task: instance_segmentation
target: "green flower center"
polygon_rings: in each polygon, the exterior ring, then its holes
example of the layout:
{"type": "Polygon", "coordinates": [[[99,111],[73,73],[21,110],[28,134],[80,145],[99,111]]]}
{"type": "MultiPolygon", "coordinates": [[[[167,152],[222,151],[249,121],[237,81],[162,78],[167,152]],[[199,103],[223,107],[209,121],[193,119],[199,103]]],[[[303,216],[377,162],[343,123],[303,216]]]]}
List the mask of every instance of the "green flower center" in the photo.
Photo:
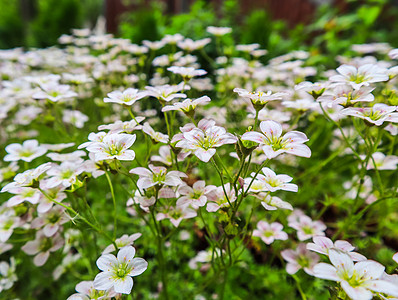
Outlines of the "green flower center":
{"type": "Polygon", "coordinates": [[[353,82],[358,84],[364,82],[366,80],[366,76],[362,74],[354,74],[356,75],[351,75],[349,79],[353,82]]]}

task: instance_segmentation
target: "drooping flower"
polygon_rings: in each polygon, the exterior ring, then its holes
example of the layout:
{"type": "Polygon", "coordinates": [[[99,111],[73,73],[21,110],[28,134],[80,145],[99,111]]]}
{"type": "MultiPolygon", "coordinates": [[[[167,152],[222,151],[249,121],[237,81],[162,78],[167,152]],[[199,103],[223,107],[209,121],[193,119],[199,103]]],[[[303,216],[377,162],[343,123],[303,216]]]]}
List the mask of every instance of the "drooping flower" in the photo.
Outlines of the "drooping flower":
{"type": "Polygon", "coordinates": [[[398,297],[398,286],[388,281],[381,279],[383,275],[385,267],[376,261],[368,260],[358,262],[355,264],[350,256],[345,252],[333,248],[329,250],[329,258],[332,264],[320,263],[314,266],[313,271],[313,276],[320,278],[339,282],[342,288],[351,299],[356,300],[369,300],[373,298],[373,292],[380,293],[384,293],[391,296],[398,297]]]}
{"type": "MultiPolygon", "coordinates": [[[[143,235],[140,233],[136,233],[131,235],[130,236],[126,234],[123,235],[119,238],[115,240],[115,242],[118,248],[120,249],[127,246],[131,246],[135,243],[133,242],[143,235]]],[[[105,254],[115,251],[115,248],[113,244],[110,244],[110,245],[106,247],[102,253],[105,254]]]]}
{"type": "Polygon", "coordinates": [[[247,140],[259,143],[268,159],[271,159],[283,153],[287,153],[292,154],[298,156],[307,157],[311,157],[311,151],[308,146],[303,144],[308,141],[307,137],[303,132],[293,131],[289,132],[282,136],[282,127],[279,123],[272,121],[262,121],[260,124],[260,128],[262,133],[252,131],[244,133],[241,138],[243,140],[247,140]]]}
{"type": "Polygon", "coordinates": [[[96,263],[98,267],[102,272],[97,275],[94,280],[94,288],[97,290],[110,290],[113,286],[115,293],[130,294],[133,286],[133,281],[132,277],[140,275],[147,269],[148,264],[143,258],[134,258],[135,254],[135,248],[131,246],[120,248],[116,258],[113,254],[105,254],[98,258],[96,263]]]}

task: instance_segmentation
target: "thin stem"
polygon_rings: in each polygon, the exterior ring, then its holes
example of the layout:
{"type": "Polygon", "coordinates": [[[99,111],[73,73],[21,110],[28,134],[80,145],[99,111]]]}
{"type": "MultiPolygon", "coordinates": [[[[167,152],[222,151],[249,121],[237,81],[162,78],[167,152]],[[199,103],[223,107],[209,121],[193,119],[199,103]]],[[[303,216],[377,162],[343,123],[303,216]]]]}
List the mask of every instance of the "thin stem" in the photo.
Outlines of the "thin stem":
{"type": "Polygon", "coordinates": [[[116,201],[114,193],[114,190],[112,182],[108,173],[108,171],[105,171],[105,173],[110,189],[112,197],[114,209],[114,226],[113,235],[114,239],[116,238],[117,228],[117,210],[116,201]]]}

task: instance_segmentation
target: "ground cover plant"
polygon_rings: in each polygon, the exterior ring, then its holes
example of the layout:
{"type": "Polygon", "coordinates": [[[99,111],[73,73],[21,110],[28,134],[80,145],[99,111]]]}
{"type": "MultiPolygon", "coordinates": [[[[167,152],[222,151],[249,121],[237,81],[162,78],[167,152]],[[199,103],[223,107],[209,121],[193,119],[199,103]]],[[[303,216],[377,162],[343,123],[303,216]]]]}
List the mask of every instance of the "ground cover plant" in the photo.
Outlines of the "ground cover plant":
{"type": "Polygon", "coordinates": [[[351,46],[354,56],[336,56],[337,68],[328,70],[311,63],[311,54],[305,51],[294,51],[272,58],[266,65],[259,60],[268,53],[257,44],[230,45],[231,28],[209,26],[201,40],[192,40],[179,34],[167,35],[158,41],[144,41],[140,45],[105,34],[96,34],[84,29],[60,37],[58,47],[25,51],[18,49],[0,50],[1,89],[0,94],[1,185],[0,246],[0,298],[6,299],[286,299],[398,299],[398,265],[397,172],[398,97],[397,93],[398,51],[387,44],[360,44],[351,46]],[[208,48],[217,54],[210,57],[208,48]]]}

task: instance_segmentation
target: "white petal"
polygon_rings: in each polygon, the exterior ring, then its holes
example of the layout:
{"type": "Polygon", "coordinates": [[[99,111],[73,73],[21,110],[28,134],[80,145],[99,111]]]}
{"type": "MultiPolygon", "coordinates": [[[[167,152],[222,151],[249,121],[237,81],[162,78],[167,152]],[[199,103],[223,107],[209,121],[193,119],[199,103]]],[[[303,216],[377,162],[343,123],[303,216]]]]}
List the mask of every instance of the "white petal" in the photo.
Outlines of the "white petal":
{"type": "Polygon", "coordinates": [[[129,294],[130,294],[133,286],[133,280],[131,277],[127,276],[125,278],[116,280],[116,281],[114,284],[114,289],[116,293],[129,294]]]}
{"type": "Polygon", "coordinates": [[[134,258],[132,262],[133,268],[133,269],[128,275],[132,276],[136,276],[141,274],[147,269],[148,265],[148,264],[144,259],[140,258],[134,258]]]}

